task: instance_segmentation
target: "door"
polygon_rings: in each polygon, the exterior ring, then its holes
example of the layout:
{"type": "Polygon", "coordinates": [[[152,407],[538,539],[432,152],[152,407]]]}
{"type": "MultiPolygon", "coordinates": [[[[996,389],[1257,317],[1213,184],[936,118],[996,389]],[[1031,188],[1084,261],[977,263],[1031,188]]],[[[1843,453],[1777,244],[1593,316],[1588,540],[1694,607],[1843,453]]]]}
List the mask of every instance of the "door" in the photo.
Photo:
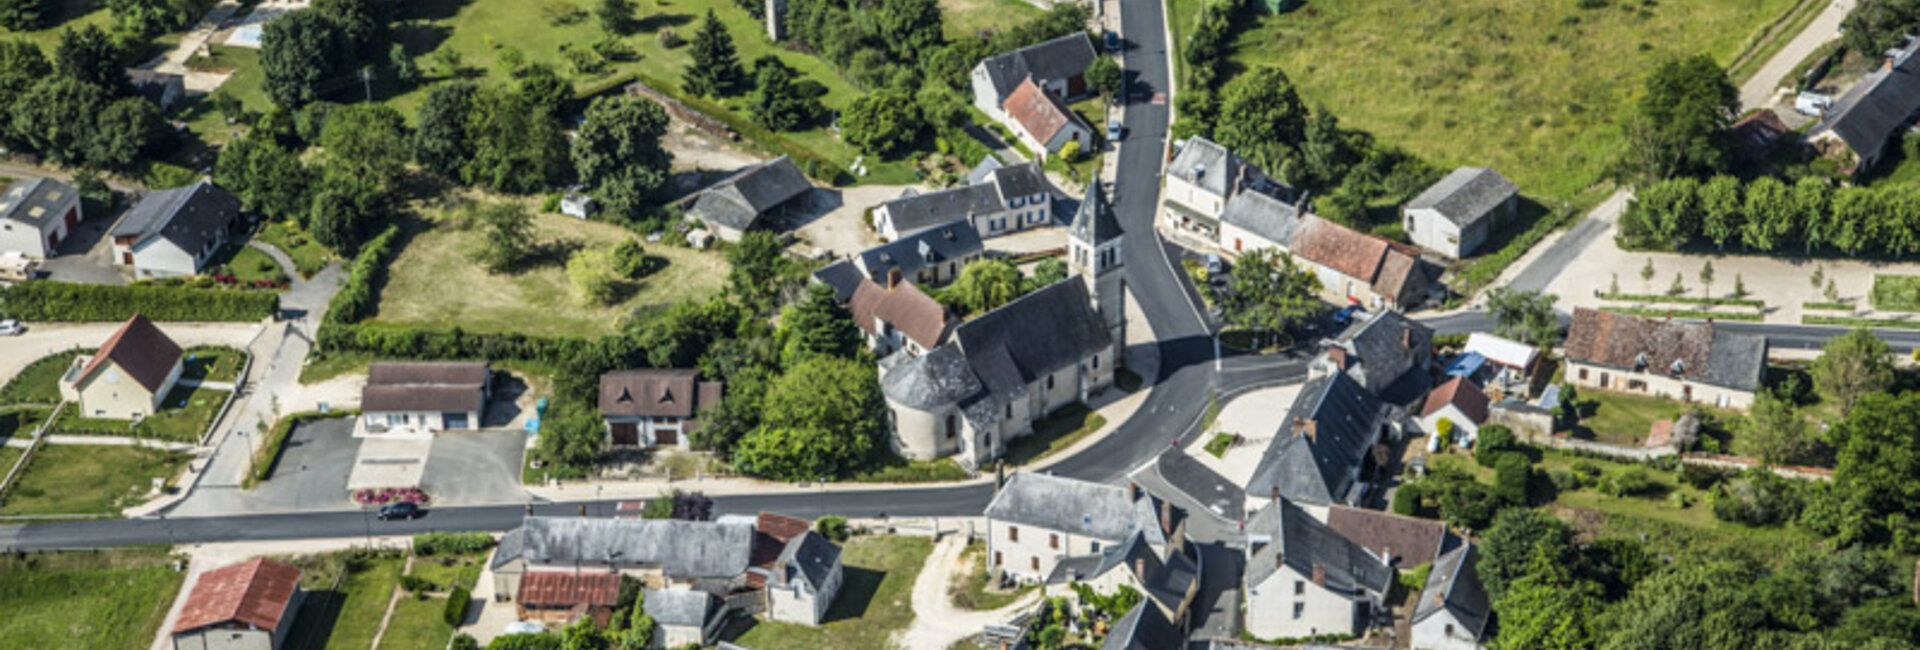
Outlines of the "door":
{"type": "Polygon", "coordinates": [[[443,424],[445,429],[466,429],[470,428],[468,413],[462,412],[447,412],[442,415],[443,424]]]}
{"type": "Polygon", "coordinates": [[[134,264],[134,255],[130,252],[123,252],[122,264],[130,266],[134,264]]]}
{"type": "Polygon", "coordinates": [[[637,423],[629,422],[610,423],[610,430],[613,446],[638,446],[639,442],[637,423]]]}
{"type": "Polygon", "coordinates": [[[654,434],[656,446],[677,446],[678,442],[678,430],[674,429],[656,428],[654,434]]]}

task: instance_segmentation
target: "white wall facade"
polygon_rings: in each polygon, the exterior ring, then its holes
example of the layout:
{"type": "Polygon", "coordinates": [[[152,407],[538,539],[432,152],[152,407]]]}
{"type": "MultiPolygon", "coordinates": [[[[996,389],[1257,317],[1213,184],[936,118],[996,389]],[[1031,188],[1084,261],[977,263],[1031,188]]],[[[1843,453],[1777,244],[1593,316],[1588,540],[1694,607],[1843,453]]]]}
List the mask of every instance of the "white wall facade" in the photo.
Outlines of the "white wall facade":
{"type": "Polygon", "coordinates": [[[1451,403],[1436,411],[1417,420],[1423,430],[1431,434],[1438,433],[1438,422],[1443,419],[1451,421],[1453,428],[1452,437],[1456,442],[1463,441],[1470,442],[1477,437],[1479,424],[1474,422],[1456,406],[1451,403]]]}
{"type": "Polygon", "coordinates": [[[151,237],[128,248],[115,244],[115,261],[124,264],[128,253],[132,255],[132,267],[138,277],[145,278],[178,277],[197,274],[208,256],[218,249],[218,244],[204,251],[187,252],[162,237],[151,237]]]}
{"type": "Polygon", "coordinates": [[[1362,609],[1354,601],[1314,583],[1311,578],[1284,565],[1261,583],[1247,587],[1245,616],[1247,631],[1257,638],[1268,639],[1311,636],[1325,634],[1358,634],[1363,622],[1358,613],[1362,609]]]}
{"type": "Polygon", "coordinates": [[[29,258],[42,259],[55,257],[57,243],[69,238],[69,217],[76,223],[84,218],[77,194],[69,192],[70,196],[36,226],[10,220],[0,220],[0,253],[17,252],[29,258]]]}
{"type": "Polygon", "coordinates": [[[1286,246],[1234,224],[1222,221],[1217,245],[1223,254],[1233,257],[1263,249],[1273,249],[1284,252],[1288,250],[1286,246]]]}
{"type": "Polygon", "coordinates": [[[272,631],[255,628],[208,628],[187,633],[174,635],[172,639],[175,650],[274,650],[272,631]]]}
{"type": "MultiPolygon", "coordinates": [[[[614,447],[613,434],[614,424],[634,424],[638,437],[638,447],[659,447],[662,434],[672,434],[676,441],[671,446],[680,449],[690,449],[688,437],[690,419],[661,417],[607,416],[603,428],[606,432],[608,445],[614,447]]],[[[477,427],[476,419],[473,426],[477,427]]]]}
{"type": "Polygon", "coordinates": [[[1598,366],[1569,360],[1566,379],[1577,386],[1598,388],[1618,392],[1707,404],[1712,406],[1743,411],[1751,406],[1754,396],[1752,392],[1700,383],[1653,372],[1638,372],[1598,366]]]}
{"type": "MultiPolygon", "coordinates": [[[[177,360],[157,391],[150,391],[143,385],[129,377],[118,364],[108,361],[107,366],[82,382],[72,383],[62,380],[62,398],[77,401],[81,417],[101,419],[136,420],[155,414],[164,406],[161,401],[178,380],[183,370],[183,364],[177,360]]],[[[77,357],[69,370],[69,376],[77,373],[90,357],[77,357]]]]}
{"type": "Polygon", "coordinates": [[[1020,580],[1036,582],[1043,581],[1053,570],[1059,559],[1070,556],[1094,554],[1120,541],[1100,539],[1043,528],[989,519],[987,529],[987,566],[989,570],[999,569],[1020,580]]]}
{"type": "Polygon", "coordinates": [[[809,625],[819,625],[823,620],[844,579],[844,572],[841,565],[836,562],[819,592],[814,592],[803,583],[798,581],[786,588],[768,585],[769,606],[767,612],[768,618],[776,621],[809,625]]]}
{"type": "Polygon", "coordinates": [[[1413,624],[1411,631],[1411,647],[1415,650],[1481,650],[1482,646],[1472,635],[1472,631],[1457,620],[1449,610],[1441,609],[1426,619],[1413,624]]]}

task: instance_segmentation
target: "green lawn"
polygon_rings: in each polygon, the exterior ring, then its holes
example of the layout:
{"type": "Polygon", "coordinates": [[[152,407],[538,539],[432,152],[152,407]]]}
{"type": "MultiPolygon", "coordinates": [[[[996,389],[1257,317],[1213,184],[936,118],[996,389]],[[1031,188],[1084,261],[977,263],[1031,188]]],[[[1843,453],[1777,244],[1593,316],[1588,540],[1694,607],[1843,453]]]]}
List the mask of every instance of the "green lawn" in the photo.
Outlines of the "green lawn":
{"type": "Polygon", "coordinates": [[[14,464],[24,452],[24,449],[8,446],[0,446],[0,476],[11,470],[14,464]]]}
{"type": "Polygon", "coordinates": [[[146,550],[31,554],[0,558],[0,613],[0,636],[10,648],[83,648],[91,650],[143,650],[149,647],[185,577],[170,566],[172,559],[162,552],[146,550]]]}
{"type": "Polygon", "coordinates": [[[1217,433],[1204,446],[1204,450],[1211,455],[1217,458],[1221,458],[1236,438],[1236,434],[1230,433],[1217,433]]]}
{"type": "Polygon", "coordinates": [[[12,516],[62,514],[117,514],[121,509],[136,504],[150,489],[154,478],[172,480],[189,458],[189,454],[168,452],[138,447],[110,445],[48,445],[38,451],[0,506],[0,515],[12,516]]]}
{"type": "Polygon", "coordinates": [[[302,369],[299,379],[300,384],[315,384],[344,375],[365,372],[372,361],[372,355],[364,353],[335,351],[323,354],[310,355],[302,369]]]}
{"type": "MultiPolygon", "coordinates": [[[[716,295],[726,280],[728,268],[722,253],[652,244],[646,245],[647,255],[665,260],[666,267],[636,282],[624,301],[608,306],[584,306],[564,272],[564,255],[545,253],[519,273],[492,274],[470,261],[470,254],[483,234],[444,224],[415,235],[390,266],[390,278],[382,292],[377,315],[371,322],[450,328],[456,325],[469,332],[513,332],[536,336],[597,336],[616,332],[622,320],[638,309],[716,295]]],[[[606,248],[635,235],[619,226],[541,213],[534,220],[537,245],[550,250],[569,250],[582,247],[606,248]]]]}
{"type": "Polygon", "coordinates": [[[873,649],[890,647],[892,634],[909,626],[913,616],[909,600],[913,585],[932,546],[929,540],[921,538],[881,536],[856,538],[848,543],[842,556],[845,567],[844,585],[826,616],[826,621],[820,627],[758,621],[734,640],[737,644],[762,650],[813,650],[825,648],[873,649]]]}
{"type": "Polygon", "coordinates": [[[486,558],[485,554],[462,556],[421,557],[415,559],[410,574],[438,585],[440,591],[450,590],[454,586],[464,586],[470,589],[475,585],[481,572],[482,564],[486,558]]]}
{"type": "Polygon", "coordinates": [[[176,387],[164,398],[162,411],[142,421],[141,426],[149,436],[163,440],[179,442],[196,442],[205,434],[229,396],[229,392],[201,387],[176,387]]]}
{"type": "Polygon", "coordinates": [[[63,373],[71,366],[73,358],[82,354],[91,354],[93,350],[87,349],[58,353],[38,360],[29,365],[0,389],[0,404],[40,403],[51,404],[60,402],[59,381],[63,373]]]}
{"type": "Polygon", "coordinates": [[[846,480],[854,482],[895,483],[935,482],[966,480],[969,476],[957,462],[950,458],[943,458],[932,460],[908,460],[895,457],[890,463],[854,475],[846,480]]]}
{"type": "Polygon", "coordinates": [[[16,436],[24,439],[32,435],[33,431],[49,416],[51,409],[27,406],[0,408],[0,440],[16,436]]]}
{"type": "Polygon", "coordinates": [[[295,223],[290,221],[271,222],[263,227],[255,239],[278,249],[290,257],[299,273],[309,275],[323,269],[332,258],[332,252],[314,240],[295,223]]]}
{"type": "MultiPolygon", "coordinates": [[[[331,582],[309,582],[303,585],[309,592],[291,631],[285,649],[293,650],[369,650],[399,579],[405,560],[400,558],[378,558],[363,561],[352,569],[336,590],[328,590],[331,582]]],[[[387,647],[441,648],[446,643],[444,637],[431,644],[419,646],[392,645],[387,647]]]]}
{"type": "MultiPolygon", "coordinates": [[[[1348,127],[1370,131],[1384,144],[1403,147],[1440,167],[1481,164],[1498,168],[1531,195],[1567,200],[1596,181],[1625,145],[1620,123],[1650,68],[1669,58],[1704,53],[1725,64],[1745,48],[1754,35],[1793,9],[1797,0],[1666,0],[1658,3],[1617,0],[1597,9],[1578,9],[1575,3],[1528,0],[1458,0],[1440,5],[1420,0],[1382,0],[1373,2],[1310,3],[1285,15],[1261,17],[1235,39],[1233,59],[1238,66],[1279,66],[1294,80],[1308,105],[1325,105],[1348,127]]],[[[1176,24],[1201,0],[1175,0],[1172,4],[1176,24]]]]}
{"type": "Polygon", "coordinates": [[[217,273],[232,274],[239,282],[249,284],[260,281],[279,283],[289,279],[277,262],[264,252],[241,243],[234,243],[227,246],[217,253],[213,259],[211,265],[217,273]]]}
{"type": "Polygon", "coordinates": [[[1083,404],[1076,403],[1065,407],[1035,423],[1033,432],[1010,442],[1004,456],[1008,465],[1017,466],[1039,461],[1056,452],[1069,447],[1106,424],[1104,417],[1091,411],[1083,404]]]}
{"type": "MultiPolygon", "coordinates": [[[[257,50],[240,47],[212,46],[212,58],[196,57],[189,64],[202,69],[231,70],[231,75],[216,93],[237,97],[248,111],[264,113],[272,107],[262,87],[264,78],[257,50]]],[[[175,118],[187,122],[190,130],[208,143],[224,143],[245,130],[245,125],[228,125],[224,116],[213,105],[208,96],[190,104],[175,118]]]]}
{"type": "Polygon", "coordinates": [[[237,380],[244,357],[244,353],[237,349],[221,346],[198,346],[185,350],[183,362],[184,366],[181,378],[220,382],[232,382],[237,380]]]}
{"type": "Polygon", "coordinates": [[[401,599],[397,604],[387,628],[381,639],[378,650],[431,650],[445,647],[455,629],[443,619],[448,600],[434,597],[424,599],[408,596],[401,599]]]}
{"type": "Polygon", "coordinates": [[[37,44],[51,59],[60,33],[64,29],[95,25],[110,29],[114,23],[105,2],[101,0],[48,0],[43,3],[41,28],[29,31],[16,31],[0,28],[0,39],[21,40],[37,44]]]}
{"type": "Polygon", "coordinates": [[[1674,400],[1638,396],[1592,389],[1578,391],[1578,398],[1583,402],[1590,401],[1598,403],[1593,414],[1582,418],[1579,427],[1590,434],[1592,439],[1601,442],[1621,445],[1638,446],[1644,441],[1654,422],[1665,419],[1676,419],[1692,407],[1706,408],[1674,400]]]}
{"type": "Polygon", "coordinates": [[[938,0],[944,23],[943,32],[949,40],[971,37],[993,32],[1040,17],[1045,13],[1032,4],[1019,0],[938,0]]]}
{"type": "Polygon", "coordinates": [[[1871,295],[1871,306],[1878,311],[1920,311],[1920,276],[1885,274],[1876,274],[1871,295]]]}

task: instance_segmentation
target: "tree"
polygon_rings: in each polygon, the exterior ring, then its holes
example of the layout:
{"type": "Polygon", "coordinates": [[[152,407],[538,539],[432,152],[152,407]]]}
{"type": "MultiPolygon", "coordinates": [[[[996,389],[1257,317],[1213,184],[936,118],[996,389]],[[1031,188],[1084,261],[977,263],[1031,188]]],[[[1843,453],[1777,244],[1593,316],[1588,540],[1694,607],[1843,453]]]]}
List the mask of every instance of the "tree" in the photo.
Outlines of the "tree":
{"type": "Polygon", "coordinates": [[[1871,54],[1885,51],[1896,46],[1902,36],[1910,32],[1913,24],[1920,18],[1920,5],[1907,0],[1859,0],[1842,22],[1842,43],[1848,50],[1865,54],[1871,54]]]}
{"type": "Polygon", "coordinates": [[[1563,565],[1571,561],[1573,532],[1565,523],[1548,513],[1521,508],[1509,508],[1498,513],[1482,538],[1481,557],[1476,571],[1490,594],[1497,599],[1516,581],[1527,575],[1536,555],[1543,555],[1563,565]]]}
{"type": "Polygon", "coordinates": [[[572,254],[566,264],[566,274],[584,303],[590,305],[605,305],[613,303],[618,298],[619,288],[614,278],[606,252],[598,249],[583,249],[572,254]]]}
{"type": "Polygon", "coordinates": [[[1710,297],[1711,287],[1715,279],[1715,273],[1714,268],[1710,260],[1704,262],[1697,276],[1703,287],[1703,297],[1710,297]]]}
{"type": "Polygon", "coordinates": [[[1717,175],[1699,187],[1698,205],[1701,211],[1701,234],[1713,243],[1718,248],[1723,250],[1728,240],[1737,240],[1744,229],[1746,219],[1741,184],[1737,178],[1727,175],[1717,175]]]}
{"type": "Polygon", "coordinates": [[[416,128],[412,136],[413,158],[425,168],[448,178],[458,178],[461,171],[473,157],[473,146],[467,135],[467,120],[473,109],[474,98],[479,91],[478,85],[469,81],[452,81],[433,85],[427,92],[416,118],[416,128]]]}
{"type": "Polygon", "coordinates": [[[1561,327],[1553,307],[1559,296],[1536,291],[1518,291],[1499,287],[1488,294],[1487,307],[1496,321],[1496,331],[1499,335],[1518,339],[1539,347],[1550,348],[1559,342],[1561,327]]]}
{"type": "Polygon", "coordinates": [[[35,30],[40,26],[44,0],[0,0],[0,27],[16,32],[23,32],[35,30]]]}
{"type": "Polygon", "coordinates": [[[351,256],[374,230],[375,221],[385,210],[384,193],[377,182],[369,179],[336,175],[324,176],[315,192],[306,222],[307,228],[316,241],[346,256],[351,256]]]}
{"type": "Polygon", "coordinates": [[[89,164],[108,169],[127,170],[143,159],[142,155],[168,135],[167,126],[157,105],[141,97],[129,97],[113,101],[98,115],[93,116],[94,126],[86,144],[85,159],[89,164]]]}
{"type": "Polygon", "coordinates": [[[726,256],[731,268],[729,272],[729,286],[737,297],[754,312],[768,312],[773,308],[780,291],[781,278],[788,267],[780,244],[773,234],[765,231],[748,231],[740,240],[726,250],[726,256]]]}
{"type": "Polygon", "coordinates": [[[100,114],[107,102],[106,93],[99,88],[70,77],[57,76],[45,78],[34,84],[11,104],[10,129],[16,138],[54,162],[65,164],[77,164],[86,162],[85,148],[92,137],[91,120],[83,117],[100,114]]]}
{"type": "Polygon", "coordinates": [[[632,0],[600,0],[596,8],[595,13],[602,27],[610,33],[621,36],[631,34],[635,28],[634,14],[635,10],[632,0]]]}
{"type": "Polygon", "coordinates": [[[395,79],[404,85],[411,86],[417,84],[420,79],[420,73],[412,58],[407,52],[405,46],[400,43],[393,43],[389,50],[389,65],[393,72],[395,79]]]}
{"type": "Polygon", "coordinates": [[[1735,278],[1732,292],[1732,296],[1736,299],[1741,299],[1746,298],[1750,294],[1744,283],[1743,276],[1737,273],[1735,278]]]}
{"type": "Polygon", "coordinates": [[[1849,413],[1857,401],[1865,395],[1887,391],[1893,384],[1893,354],[1887,343],[1865,328],[1858,328],[1836,337],[1830,338],[1823,346],[1821,356],[1814,362],[1811,372],[1815,387],[1823,397],[1840,403],[1842,415],[1849,413]]]}
{"type": "Polygon", "coordinates": [[[1282,331],[1319,313],[1323,307],[1318,298],[1321,283],[1312,271],[1296,264],[1292,255],[1269,248],[1262,248],[1243,255],[1231,272],[1230,283],[1233,294],[1223,307],[1228,319],[1236,324],[1256,331],[1265,337],[1282,331]]]}
{"type": "Polygon", "coordinates": [[[1743,213],[1747,216],[1740,232],[1742,242],[1747,248],[1763,251],[1774,250],[1790,238],[1797,222],[1791,204],[1789,187],[1779,180],[1771,176],[1763,176],[1745,187],[1743,213]]]}
{"type": "Polygon", "coordinates": [[[522,204],[510,202],[471,205],[468,209],[468,218],[478,222],[482,233],[482,245],[473,255],[476,262],[493,273],[505,273],[513,270],[527,259],[534,251],[532,218],[522,204]]]}
{"type": "Polygon", "coordinates": [[[1223,90],[1214,132],[1219,143],[1236,152],[1261,168],[1278,171],[1293,154],[1293,147],[1302,141],[1308,112],[1287,75],[1277,68],[1260,67],[1229,82],[1223,90]]]}
{"type": "Polygon", "coordinates": [[[1499,632],[1489,647],[1493,650],[1589,650],[1598,642],[1593,619],[1603,610],[1605,604],[1597,598],[1598,589],[1589,581],[1563,581],[1527,576],[1516,581],[1515,585],[1493,603],[1500,625],[1499,632]]]}
{"type": "Polygon", "coordinates": [[[1810,252],[1813,247],[1828,243],[1829,228],[1826,217],[1830,212],[1832,189],[1826,180],[1811,175],[1802,178],[1794,184],[1789,194],[1794,222],[1800,224],[1801,239],[1804,252],[1810,252]]]}
{"type": "Polygon", "coordinates": [[[535,63],[523,67],[517,72],[518,79],[517,86],[519,94],[549,119],[557,119],[565,115],[566,104],[574,98],[574,90],[570,82],[563,78],[550,66],[543,63],[535,63]]]}
{"type": "Polygon", "coordinates": [[[1744,454],[1756,457],[1769,464],[1792,464],[1800,461],[1810,448],[1812,440],[1808,422],[1797,410],[1791,401],[1776,396],[1770,391],[1759,391],[1750,407],[1740,434],[1736,441],[1741,447],[1744,454]]]}
{"type": "Polygon", "coordinates": [[[918,112],[908,97],[899,92],[889,89],[878,91],[853,99],[839,119],[841,134],[846,141],[865,152],[884,157],[892,157],[902,152],[917,139],[924,125],[918,112]]]}
{"type": "Polygon", "coordinates": [[[36,82],[50,75],[53,69],[51,64],[39,46],[25,40],[0,40],[0,93],[0,97],[13,98],[24,92],[36,82]]]}
{"type": "Polygon", "coordinates": [[[311,182],[309,172],[297,155],[281,147],[270,138],[256,133],[230,142],[222,148],[216,161],[214,177],[217,183],[241,200],[243,208],[275,220],[295,219],[303,220],[310,205],[309,192],[311,182]]]}
{"type": "Polygon", "coordinates": [[[281,107],[294,108],[319,99],[324,84],[341,79],[344,73],[352,70],[347,42],[340,26],[316,11],[293,11],[268,22],[262,30],[259,58],[264,78],[262,85],[270,100],[281,107]]]}
{"type": "Polygon", "coordinates": [[[1605,650],[1674,650],[1704,648],[1738,648],[1755,646],[1758,632],[1766,627],[1766,608],[1755,599],[1756,590],[1748,588],[1757,579],[1756,571],[1738,561],[1700,558],[1676,564],[1639,582],[1624,600],[1610,610],[1605,626],[1611,630],[1601,648],[1605,650]]]}
{"type": "Polygon", "coordinates": [[[349,57],[358,52],[360,57],[370,59],[373,54],[386,50],[390,37],[388,24],[392,22],[398,3],[393,0],[316,0],[312,6],[313,11],[338,25],[349,51],[349,57]]]}
{"type": "Polygon", "coordinates": [[[408,157],[404,117],[396,110],[384,104],[357,104],[338,108],[330,113],[320,133],[319,144],[324,151],[322,166],[331,174],[370,181],[388,188],[394,187],[408,157]]]}
{"type": "Polygon", "coordinates": [[[686,69],[683,78],[683,88],[690,94],[705,97],[723,96],[732,93],[744,74],[738,61],[733,41],[726,27],[718,19],[714,11],[710,8],[699,30],[691,42],[691,62],[686,69]]]}
{"type": "Polygon", "coordinates": [[[873,16],[877,33],[886,35],[886,41],[892,52],[898,59],[910,61],[939,48],[942,43],[941,26],[943,22],[938,0],[882,0],[873,16]]]}
{"type": "Polygon", "coordinates": [[[1005,261],[996,259],[987,259],[967,265],[953,283],[941,292],[944,297],[971,313],[984,313],[1013,301],[1024,293],[1023,278],[1017,269],[1005,261]]]}
{"type": "Polygon", "coordinates": [[[1062,259],[1050,257],[1040,261],[1034,268],[1031,277],[1032,285],[1037,288],[1048,286],[1064,279],[1069,275],[1069,269],[1067,263],[1062,259]]]}
{"type": "Polygon", "coordinates": [[[734,451],[735,465],[745,471],[776,480],[794,481],[841,477],[866,463],[884,444],[886,409],[872,363],[821,356],[805,360],[777,379],[764,399],[762,425],[742,438],[734,451]]]}
{"type": "Polygon", "coordinates": [[[1518,452],[1506,452],[1495,461],[1495,490],[1509,505],[1524,506],[1529,503],[1528,484],[1532,475],[1531,462],[1525,454],[1518,452]]]}
{"type": "Polygon", "coordinates": [[[647,273],[649,264],[644,248],[637,239],[629,238],[617,243],[611,252],[611,261],[614,272],[621,277],[627,279],[637,279],[647,273]]]}
{"type": "Polygon", "coordinates": [[[817,98],[805,92],[795,82],[798,73],[774,55],[766,55],[754,62],[756,89],[749,105],[749,111],[755,122],[769,129],[780,131],[797,130],[817,120],[825,110],[817,98]]]}
{"type": "Polygon", "coordinates": [[[1668,61],[1654,70],[1645,83],[1646,90],[1628,119],[1626,130],[1630,144],[1622,164],[1626,174],[1645,180],[1657,180],[1679,175],[1704,175],[1728,169],[1734,144],[1728,129],[1739,108],[1738,91],[1728,80],[1724,70],[1707,55],[1696,55],[1684,59],[1668,61]]]}
{"type": "Polygon", "coordinates": [[[807,298],[785,310],[782,314],[778,338],[781,342],[781,364],[786,367],[793,367],[808,358],[821,355],[842,358],[854,358],[862,343],[860,332],[855,328],[851,315],[840,305],[833,288],[816,283],[809,286],[807,298]]]}
{"type": "Polygon", "coordinates": [[[1910,393],[1898,397],[1882,392],[1863,396],[1829,434],[1837,450],[1831,498],[1838,507],[1838,520],[1819,526],[1841,546],[1857,543],[1892,543],[1896,552],[1911,553],[1920,548],[1920,482],[1911,479],[1920,475],[1920,396],[1910,393]]]}
{"type": "Polygon", "coordinates": [[[673,156],[660,145],[669,123],[664,110],[654,103],[640,98],[620,96],[595,99],[586,111],[577,137],[573,142],[571,156],[577,175],[607,211],[629,218],[639,214],[667,179],[673,156]]]}
{"type": "Polygon", "coordinates": [[[628,627],[619,634],[618,643],[622,650],[645,650],[652,647],[652,638],[656,630],[656,621],[645,611],[644,602],[645,598],[644,591],[638,591],[632,604],[628,627]]]}
{"type": "Polygon", "coordinates": [[[1685,293],[1683,277],[1680,273],[1676,272],[1674,278],[1667,291],[1668,295],[1673,296],[1679,296],[1685,293]]]}
{"type": "Polygon", "coordinates": [[[499,89],[485,89],[475,95],[467,124],[467,140],[473,144],[475,154],[462,170],[462,177],[466,182],[504,192],[524,194],[548,189],[565,177],[568,158],[568,145],[566,137],[555,120],[523,94],[499,89]]]}
{"type": "Polygon", "coordinates": [[[1123,89],[1124,75],[1117,62],[1111,57],[1102,56],[1096,58],[1083,74],[1085,81],[1091,86],[1110,99],[1118,98],[1123,89]]]}
{"type": "Polygon", "coordinates": [[[713,499],[699,491],[686,492],[677,489],[672,491],[670,501],[672,505],[672,519],[687,521],[711,521],[713,513],[713,499]]]}
{"type": "Polygon", "coordinates": [[[129,83],[125,75],[125,53],[111,35],[97,25],[90,24],[77,29],[66,29],[62,31],[54,51],[53,63],[58,72],[116,95],[126,89],[129,83]]]}
{"type": "Polygon", "coordinates": [[[1655,274],[1653,262],[1651,257],[1649,257],[1639,273],[1640,277],[1648,286],[1648,293],[1651,293],[1650,283],[1655,274]]]}

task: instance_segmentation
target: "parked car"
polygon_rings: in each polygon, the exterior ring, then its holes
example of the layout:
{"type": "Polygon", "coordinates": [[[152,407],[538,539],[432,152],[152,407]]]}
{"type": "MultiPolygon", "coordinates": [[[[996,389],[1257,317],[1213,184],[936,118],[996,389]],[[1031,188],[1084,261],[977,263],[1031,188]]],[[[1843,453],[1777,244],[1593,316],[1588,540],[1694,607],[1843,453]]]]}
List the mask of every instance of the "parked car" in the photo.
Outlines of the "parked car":
{"type": "Polygon", "coordinates": [[[1357,317],[1364,317],[1366,311],[1359,305],[1348,305],[1335,312],[1332,318],[1333,322],[1337,325],[1345,326],[1352,322],[1357,317]]]}
{"type": "Polygon", "coordinates": [[[426,511],[420,507],[418,503],[410,501],[402,501],[382,506],[376,516],[383,521],[399,519],[404,520],[414,519],[424,515],[426,511]]]}
{"type": "Polygon", "coordinates": [[[0,336],[17,336],[27,332],[27,327],[23,324],[16,320],[5,320],[0,322],[0,336]]]}
{"type": "Polygon", "coordinates": [[[1205,258],[1205,268],[1210,278],[1221,276],[1227,272],[1226,264],[1219,254],[1213,253],[1208,253],[1205,258]]]}
{"type": "Polygon", "coordinates": [[[1108,121],[1106,136],[1109,141],[1117,142],[1122,139],[1123,128],[1120,121],[1116,119],[1108,121]]]}
{"type": "Polygon", "coordinates": [[[1119,37],[1116,32],[1109,30],[1104,33],[1105,44],[1108,51],[1116,53],[1121,51],[1121,42],[1119,37]]]}

